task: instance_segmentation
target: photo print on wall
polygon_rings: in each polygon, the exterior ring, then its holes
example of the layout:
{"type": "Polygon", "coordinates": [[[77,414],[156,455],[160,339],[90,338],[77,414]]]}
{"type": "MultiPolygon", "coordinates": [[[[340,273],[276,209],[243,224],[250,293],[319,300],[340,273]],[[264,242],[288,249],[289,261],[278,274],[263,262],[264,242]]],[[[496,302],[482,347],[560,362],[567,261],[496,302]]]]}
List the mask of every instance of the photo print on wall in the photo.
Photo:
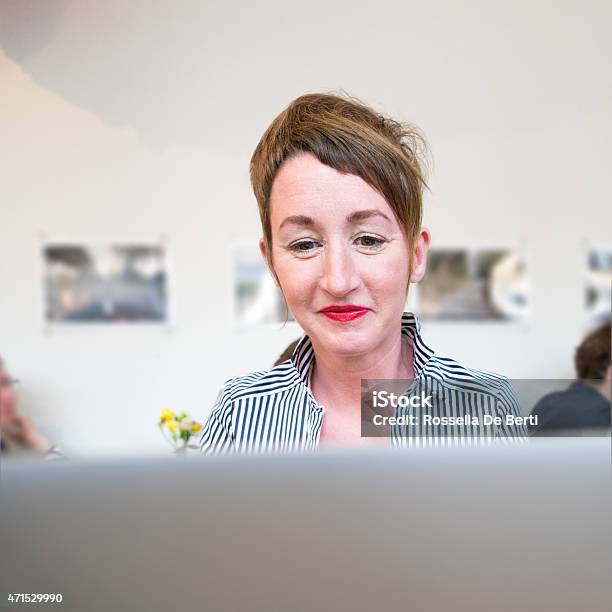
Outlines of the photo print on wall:
{"type": "Polygon", "coordinates": [[[247,242],[231,244],[232,255],[234,311],[237,331],[243,331],[265,325],[276,324],[281,325],[286,321],[291,322],[295,320],[287,308],[283,297],[267,267],[260,252],[258,243],[247,242]]]}
{"type": "Polygon", "coordinates": [[[429,253],[425,276],[420,283],[411,285],[407,305],[408,310],[414,310],[420,318],[443,321],[475,321],[522,322],[528,320],[530,312],[529,287],[526,260],[523,254],[515,249],[493,248],[432,248],[429,253]]]}
{"type": "Polygon", "coordinates": [[[588,328],[593,328],[609,320],[612,314],[612,247],[598,246],[588,246],[587,251],[587,258],[585,290],[585,308],[588,328]]]}
{"type": "Polygon", "coordinates": [[[168,317],[166,248],[164,244],[143,244],[137,243],[113,244],[48,243],[43,245],[44,286],[45,294],[45,318],[47,323],[75,324],[94,323],[141,322],[166,323],[168,317]]]}

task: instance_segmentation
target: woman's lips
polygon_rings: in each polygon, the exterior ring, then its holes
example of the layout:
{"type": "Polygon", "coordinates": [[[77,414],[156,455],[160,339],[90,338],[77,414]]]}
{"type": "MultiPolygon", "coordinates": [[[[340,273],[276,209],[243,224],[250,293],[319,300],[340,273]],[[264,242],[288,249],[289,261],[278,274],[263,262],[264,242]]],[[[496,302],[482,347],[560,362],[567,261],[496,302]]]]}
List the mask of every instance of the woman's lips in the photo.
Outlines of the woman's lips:
{"type": "Polygon", "coordinates": [[[344,323],[352,321],[361,317],[368,313],[368,309],[355,307],[355,308],[349,310],[347,309],[338,310],[330,309],[325,309],[320,312],[330,319],[335,321],[344,323]]]}

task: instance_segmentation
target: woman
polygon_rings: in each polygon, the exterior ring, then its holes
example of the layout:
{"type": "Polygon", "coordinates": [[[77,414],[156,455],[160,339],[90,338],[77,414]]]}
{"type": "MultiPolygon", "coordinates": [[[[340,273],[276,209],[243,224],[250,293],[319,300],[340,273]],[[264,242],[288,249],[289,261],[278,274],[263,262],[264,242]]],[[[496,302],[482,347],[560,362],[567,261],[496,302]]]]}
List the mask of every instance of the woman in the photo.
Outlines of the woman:
{"type": "MultiPolygon", "coordinates": [[[[382,116],[356,100],[325,94],[307,94],[293,101],[268,127],[251,158],[251,180],[259,208],[263,232],[259,248],[292,313],[305,332],[289,359],[271,369],[227,380],[200,436],[203,453],[244,452],[277,452],[316,449],[320,444],[353,445],[389,443],[388,438],[362,437],[361,380],[415,379],[436,381],[438,402],[435,410],[443,416],[469,404],[480,417],[500,418],[500,425],[451,431],[460,436],[515,438],[526,436],[525,427],[506,424],[505,416],[521,414],[505,378],[464,368],[453,360],[436,356],[421,338],[415,316],[403,312],[409,285],[423,279],[431,234],[421,226],[424,177],[420,155],[425,145],[417,130],[382,116]]],[[[417,425],[409,435],[433,440],[449,435],[449,428],[417,425]]],[[[392,443],[398,447],[406,443],[405,430],[393,427],[392,443]]]]}
{"type": "Polygon", "coordinates": [[[0,451],[5,452],[24,452],[35,453],[48,458],[56,458],[64,456],[45,435],[40,432],[29,418],[18,413],[16,405],[17,399],[15,388],[19,381],[10,376],[2,359],[0,357],[0,451]]]}

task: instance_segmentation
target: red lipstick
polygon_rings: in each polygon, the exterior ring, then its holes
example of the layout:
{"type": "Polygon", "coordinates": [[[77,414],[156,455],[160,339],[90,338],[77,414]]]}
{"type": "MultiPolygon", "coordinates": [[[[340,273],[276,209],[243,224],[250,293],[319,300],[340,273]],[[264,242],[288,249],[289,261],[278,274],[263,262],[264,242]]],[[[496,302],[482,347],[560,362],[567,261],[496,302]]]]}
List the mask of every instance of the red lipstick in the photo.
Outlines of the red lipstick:
{"type": "Polygon", "coordinates": [[[355,320],[367,314],[368,309],[364,307],[355,305],[333,305],[322,309],[318,312],[320,312],[330,319],[338,322],[345,323],[355,320]]]}

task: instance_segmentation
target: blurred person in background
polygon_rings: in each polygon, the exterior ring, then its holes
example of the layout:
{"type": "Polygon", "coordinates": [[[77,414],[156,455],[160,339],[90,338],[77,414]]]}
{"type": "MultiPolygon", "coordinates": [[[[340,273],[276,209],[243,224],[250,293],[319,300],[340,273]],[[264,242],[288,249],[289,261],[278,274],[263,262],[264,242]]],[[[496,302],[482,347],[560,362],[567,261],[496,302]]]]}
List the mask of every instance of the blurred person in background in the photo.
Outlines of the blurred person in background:
{"type": "MultiPolygon", "coordinates": [[[[275,118],[262,137],[251,159],[250,172],[262,224],[261,253],[295,320],[305,332],[288,359],[271,369],[229,379],[224,385],[202,431],[200,446],[205,454],[304,451],[317,449],[320,445],[406,445],[405,436],[399,429],[369,436],[362,436],[361,380],[435,380],[439,388],[448,382],[454,389],[440,398],[435,415],[448,415],[469,406],[475,415],[499,419],[499,424],[486,428],[457,425],[456,437],[522,439],[527,436],[525,425],[513,419],[522,415],[506,377],[467,368],[447,357],[439,356],[423,342],[415,315],[404,310],[410,283],[419,282],[424,275],[430,235],[422,223],[422,196],[425,185],[423,155],[426,145],[418,129],[385,116],[351,97],[317,93],[300,96],[275,118]]],[[[450,438],[446,425],[422,426],[414,433],[419,442],[437,444],[440,438],[450,438]]]]}
{"type": "Polygon", "coordinates": [[[530,413],[537,416],[537,425],[530,425],[529,432],[531,436],[553,436],[608,435],[611,424],[612,374],[611,351],[611,323],[609,322],[590,333],[581,343],[576,350],[574,359],[577,378],[565,391],[551,393],[541,398],[530,413]]]}
{"type": "Polygon", "coordinates": [[[61,452],[35,425],[29,417],[19,414],[17,407],[17,400],[16,387],[20,381],[11,377],[2,358],[0,358],[0,448],[2,453],[24,453],[37,454],[49,458],[64,457],[61,452]]]}

